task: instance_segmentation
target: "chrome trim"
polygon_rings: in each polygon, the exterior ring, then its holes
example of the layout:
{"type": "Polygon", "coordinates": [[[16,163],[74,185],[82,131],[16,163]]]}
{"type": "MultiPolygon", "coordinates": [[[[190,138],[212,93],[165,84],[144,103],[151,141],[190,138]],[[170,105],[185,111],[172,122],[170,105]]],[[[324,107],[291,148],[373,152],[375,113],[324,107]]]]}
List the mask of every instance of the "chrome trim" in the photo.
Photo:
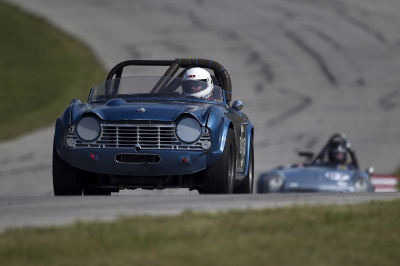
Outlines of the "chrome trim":
{"type": "Polygon", "coordinates": [[[198,142],[201,138],[203,134],[203,131],[204,127],[195,119],[190,117],[190,118],[195,120],[198,124],[199,123],[201,130],[200,129],[200,134],[198,138],[192,142],[185,142],[181,140],[178,136],[176,132],[178,131],[177,129],[177,125],[184,119],[188,117],[184,117],[180,119],[174,124],[174,133],[176,138],[180,143],[185,144],[193,144],[198,142]]]}
{"type": "Polygon", "coordinates": [[[103,129],[101,121],[96,117],[94,116],[83,116],[85,117],[81,117],[76,125],[71,125],[69,128],[73,127],[74,128],[74,132],[73,133],[79,141],[83,142],[88,144],[93,143],[99,140],[101,137],[103,133],[103,129]],[[76,127],[83,118],[85,118],[86,117],[91,117],[95,119],[99,123],[100,127],[100,132],[98,136],[94,140],[90,141],[86,141],[82,139],[79,137],[77,132],[76,127]]]}
{"type": "Polygon", "coordinates": [[[231,108],[235,111],[241,111],[243,107],[243,103],[241,101],[237,100],[236,99],[233,103],[231,108]]]}
{"type": "Polygon", "coordinates": [[[79,104],[82,102],[78,99],[74,99],[69,103],[72,104],[79,104]]]}
{"type": "Polygon", "coordinates": [[[90,91],[89,96],[87,102],[90,102],[90,100],[92,96],[94,88],[92,87],[90,91]]]}
{"type": "Polygon", "coordinates": [[[101,132],[100,136],[97,140],[90,142],[84,142],[77,137],[76,132],[69,132],[67,129],[66,139],[71,138],[75,140],[75,144],[73,148],[127,148],[134,149],[139,145],[142,150],[192,150],[203,151],[202,145],[203,141],[207,140],[211,142],[211,135],[209,129],[206,135],[203,131],[200,137],[196,142],[189,144],[183,143],[179,141],[175,134],[175,127],[174,123],[166,124],[128,124],[125,120],[124,123],[101,123],[101,132]]]}

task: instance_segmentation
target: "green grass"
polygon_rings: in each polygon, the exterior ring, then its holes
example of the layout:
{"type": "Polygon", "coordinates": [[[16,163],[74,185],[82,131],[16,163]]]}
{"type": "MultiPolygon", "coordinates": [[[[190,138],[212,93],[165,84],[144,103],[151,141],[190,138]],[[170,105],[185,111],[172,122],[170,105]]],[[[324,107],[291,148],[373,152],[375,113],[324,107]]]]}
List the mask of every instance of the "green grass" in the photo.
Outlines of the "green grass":
{"type": "Polygon", "coordinates": [[[308,206],[250,211],[233,211],[221,213],[195,213],[187,212],[177,217],[139,217],[123,218],[115,222],[81,222],[67,227],[13,229],[0,234],[0,265],[115,265],[255,265],[399,265],[400,257],[400,200],[388,202],[372,202],[363,204],[342,206],[308,206]]]}
{"type": "Polygon", "coordinates": [[[11,138],[38,127],[54,123],[56,118],[61,115],[63,111],[73,98],[86,99],[91,87],[105,80],[105,72],[89,49],[76,40],[51,26],[43,20],[27,14],[14,7],[0,1],[0,97],[1,101],[0,108],[0,140],[11,138]]]}
{"type": "MultiPolygon", "coordinates": [[[[400,166],[398,169],[394,174],[399,177],[400,177],[400,166]]],[[[399,182],[397,184],[398,191],[400,191],[400,179],[399,182]]]]}

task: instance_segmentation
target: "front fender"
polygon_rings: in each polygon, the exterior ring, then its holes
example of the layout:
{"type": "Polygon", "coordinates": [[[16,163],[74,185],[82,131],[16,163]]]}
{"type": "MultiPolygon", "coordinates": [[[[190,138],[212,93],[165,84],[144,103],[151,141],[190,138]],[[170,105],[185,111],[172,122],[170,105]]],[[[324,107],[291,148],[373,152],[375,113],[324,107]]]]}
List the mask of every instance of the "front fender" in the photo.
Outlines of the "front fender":
{"type": "Polygon", "coordinates": [[[252,136],[254,139],[254,129],[252,125],[250,124],[246,126],[245,137],[246,135],[246,148],[245,152],[246,156],[245,161],[245,168],[244,175],[247,176],[248,176],[249,170],[250,150],[251,144],[251,140],[252,136]]]}
{"type": "Polygon", "coordinates": [[[57,119],[55,126],[55,131],[54,140],[56,148],[57,151],[60,157],[66,162],[70,164],[71,163],[70,150],[70,149],[66,147],[65,142],[65,135],[67,128],[71,123],[71,105],[65,109],[65,110],[62,116],[57,119]]]}
{"type": "Polygon", "coordinates": [[[221,111],[217,108],[213,108],[211,112],[208,120],[207,125],[211,132],[211,141],[212,145],[211,149],[207,151],[207,156],[206,165],[207,167],[211,166],[217,162],[223,153],[226,140],[227,133],[231,123],[231,120],[226,117],[223,117],[220,113],[221,111]]]}

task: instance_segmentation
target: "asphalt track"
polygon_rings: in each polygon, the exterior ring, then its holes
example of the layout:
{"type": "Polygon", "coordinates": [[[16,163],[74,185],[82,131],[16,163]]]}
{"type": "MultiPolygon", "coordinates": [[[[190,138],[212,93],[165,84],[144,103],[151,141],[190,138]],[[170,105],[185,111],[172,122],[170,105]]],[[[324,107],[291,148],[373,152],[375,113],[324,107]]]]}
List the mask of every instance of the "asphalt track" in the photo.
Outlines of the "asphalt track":
{"type": "MultiPolygon", "coordinates": [[[[294,151],[303,150],[319,150],[334,132],[344,132],[356,149],[362,169],[373,166],[378,173],[391,173],[398,167],[400,160],[400,74],[400,2],[393,0],[336,1],[330,0],[254,0],[242,1],[224,0],[166,1],[92,0],[88,1],[70,0],[6,0],[42,17],[51,23],[80,39],[91,48],[104,66],[109,69],[119,62],[129,59],[153,59],[198,58],[213,59],[224,65],[231,75],[233,87],[233,99],[243,100],[245,112],[255,127],[255,175],[278,165],[300,161],[294,151]]],[[[51,161],[52,142],[54,130],[52,125],[0,145],[0,174],[1,218],[17,222],[18,217],[7,212],[7,202],[34,201],[44,205],[70,201],[52,198],[51,161]],[[28,196],[46,196],[32,199],[28,196]]],[[[146,197],[159,197],[166,201],[174,202],[181,197],[191,195],[194,199],[206,199],[186,190],[142,191],[138,190],[101,200],[124,201],[146,193],[146,197]]],[[[161,75],[164,71],[157,69],[132,69],[136,75],[161,75]]],[[[242,206],[243,196],[227,196],[228,201],[237,202],[228,207],[224,204],[221,209],[242,206]]],[[[208,204],[217,206],[223,197],[209,197],[208,204]]],[[[312,202],[320,202],[326,195],[310,195],[312,202]]],[[[93,203],[92,198],[79,198],[84,205],[93,203]]],[[[354,196],[369,200],[371,196],[354,196]]],[[[331,195],[341,201],[342,195],[331,195]]],[[[274,202],[274,197],[267,197],[268,201],[274,202]]],[[[258,199],[249,195],[249,201],[258,199]]],[[[125,212],[122,204],[118,211],[125,212]]],[[[296,197],[288,197],[296,203],[296,197]]],[[[75,213],[84,213],[78,208],[75,213]]],[[[71,99],[66,99],[67,106],[71,99]]]]}

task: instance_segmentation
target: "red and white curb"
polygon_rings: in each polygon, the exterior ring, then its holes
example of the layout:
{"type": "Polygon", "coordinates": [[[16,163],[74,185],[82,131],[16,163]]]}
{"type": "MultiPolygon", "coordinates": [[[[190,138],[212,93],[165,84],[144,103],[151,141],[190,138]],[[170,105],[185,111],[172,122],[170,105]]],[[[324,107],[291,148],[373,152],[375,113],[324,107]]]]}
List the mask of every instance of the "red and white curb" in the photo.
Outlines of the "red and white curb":
{"type": "Polygon", "coordinates": [[[371,181],[375,188],[375,192],[397,192],[398,190],[397,185],[399,181],[399,177],[394,175],[375,174],[377,175],[371,175],[371,181]]]}

